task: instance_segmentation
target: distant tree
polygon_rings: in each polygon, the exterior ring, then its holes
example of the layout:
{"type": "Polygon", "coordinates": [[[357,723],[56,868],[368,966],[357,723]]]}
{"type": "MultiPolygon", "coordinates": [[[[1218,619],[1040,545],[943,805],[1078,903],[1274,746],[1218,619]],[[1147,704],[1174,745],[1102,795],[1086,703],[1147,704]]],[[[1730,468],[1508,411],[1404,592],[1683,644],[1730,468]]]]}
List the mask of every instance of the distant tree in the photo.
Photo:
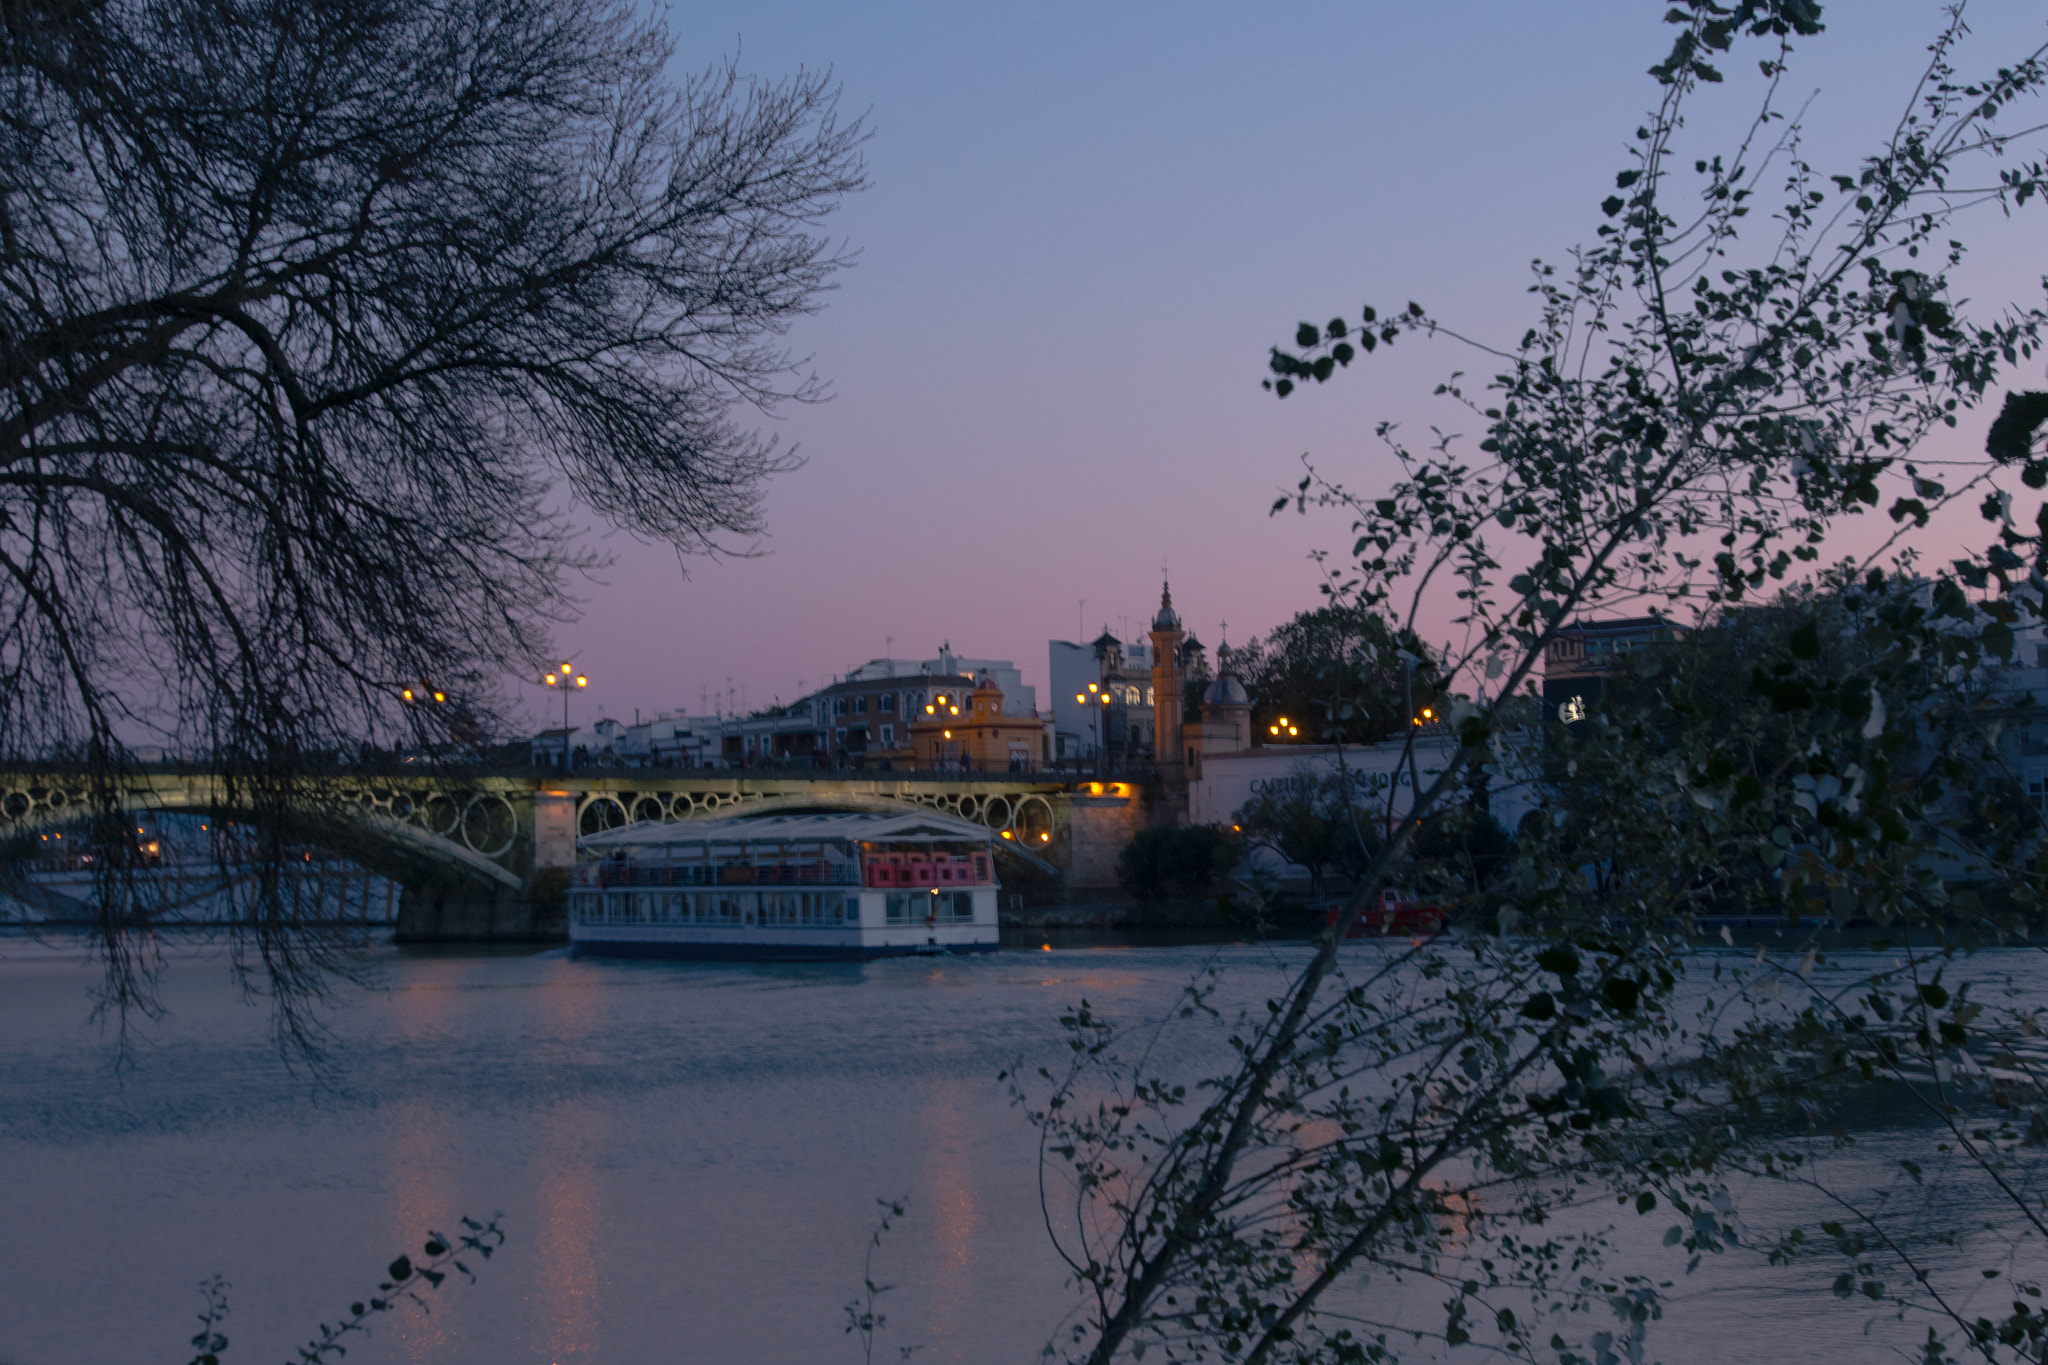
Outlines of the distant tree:
{"type": "Polygon", "coordinates": [[[1403,732],[1410,724],[1409,699],[1421,706],[1435,695],[1436,674],[1429,651],[1416,638],[1400,633],[1372,608],[1341,602],[1298,614],[1262,640],[1255,637],[1233,653],[1233,669],[1252,697],[1254,737],[1263,743],[1372,743],[1403,732]],[[1282,716],[1292,721],[1300,733],[1292,737],[1269,733],[1282,716]]]}
{"type": "Polygon", "coordinates": [[[1208,892],[1236,859],[1229,839],[1222,832],[1206,825],[1143,829],[1120,853],[1116,867],[1119,884],[1126,892],[1143,901],[1191,899],[1208,892]]]}
{"type": "Polygon", "coordinates": [[[1360,788],[1355,771],[1319,773],[1304,763],[1282,778],[1269,780],[1233,817],[1248,841],[1269,849],[1309,874],[1312,898],[1323,896],[1326,876],[1332,870],[1351,873],[1368,865],[1381,846],[1382,813],[1360,788]]]}
{"type": "MultiPolygon", "coordinates": [[[[780,341],[792,319],[814,310],[847,255],[814,229],[862,179],[860,122],[841,122],[828,75],[755,82],[727,64],[670,82],[671,43],[659,24],[616,0],[419,0],[281,5],[254,0],[107,0],[103,3],[8,5],[0,19],[0,73],[10,117],[0,159],[0,752],[16,763],[65,754],[90,769],[109,879],[102,890],[114,1001],[138,998],[148,918],[119,874],[124,858],[114,782],[136,743],[148,741],[220,766],[249,822],[288,848],[308,767],[345,745],[394,733],[420,741],[445,731],[446,716],[398,700],[422,679],[475,703],[547,654],[547,626],[571,609],[570,579],[596,562],[575,545],[563,498],[634,535],[705,553],[759,532],[762,480],[794,464],[746,415],[820,397],[820,382],[780,341]]],[[[297,929],[269,898],[255,912],[266,965],[293,958],[274,931],[297,929]]]]}
{"type": "Polygon", "coordinates": [[[1414,894],[1441,902],[1450,897],[1482,903],[1490,888],[1512,867],[1516,842],[1502,824],[1487,810],[1475,803],[1441,809],[1424,822],[1413,840],[1413,857],[1406,875],[1414,894]]]}

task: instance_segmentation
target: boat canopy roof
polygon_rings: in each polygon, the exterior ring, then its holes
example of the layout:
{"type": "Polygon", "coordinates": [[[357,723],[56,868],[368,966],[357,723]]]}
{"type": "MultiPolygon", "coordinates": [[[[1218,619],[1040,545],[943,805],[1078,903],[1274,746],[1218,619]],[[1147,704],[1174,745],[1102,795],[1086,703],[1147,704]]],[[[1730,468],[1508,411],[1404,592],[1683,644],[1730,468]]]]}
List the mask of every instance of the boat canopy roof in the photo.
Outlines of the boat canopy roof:
{"type": "Polygon", "coordinates": [[[690,847],[713,844],[837,841],[946,842],[991,842],[995,834],[984,825],[931,812],[779,812],[763,814],[735,814],[673,822],[645,821],[579,838],[578,847],[591,852],[632,852],[658,847],[690,847]]]}

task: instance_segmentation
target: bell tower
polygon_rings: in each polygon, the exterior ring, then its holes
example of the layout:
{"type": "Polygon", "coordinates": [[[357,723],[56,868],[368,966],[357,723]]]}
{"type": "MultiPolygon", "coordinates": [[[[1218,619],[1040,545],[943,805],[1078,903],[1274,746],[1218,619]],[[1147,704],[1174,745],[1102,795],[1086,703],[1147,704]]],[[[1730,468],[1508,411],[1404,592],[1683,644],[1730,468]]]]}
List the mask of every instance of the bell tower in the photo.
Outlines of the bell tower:
{"type": "Polygon", "coordinates": [[[1181,619],[1172,606],[1170,584],[1163,583],[1161,605],[1155,616],[1150,634],[1153,651],[1154,761],[1173,824],[1177,823],[1187,804],[1186,785],[1187,764],[1183,735],[1184,707],[1184,681],[1182,647],[1185,635],[1181,619]]]}

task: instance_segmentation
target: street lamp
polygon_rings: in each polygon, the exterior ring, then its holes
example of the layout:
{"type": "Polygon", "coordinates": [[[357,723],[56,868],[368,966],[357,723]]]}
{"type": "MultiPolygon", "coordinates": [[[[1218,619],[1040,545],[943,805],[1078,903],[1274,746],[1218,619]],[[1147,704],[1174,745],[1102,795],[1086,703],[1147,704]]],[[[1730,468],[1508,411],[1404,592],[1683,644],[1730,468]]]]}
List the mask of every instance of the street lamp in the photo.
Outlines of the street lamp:
{"type": "MultiPolygon", "coordinates": [[[[543,680],[543,685],[551,689],[560,689],[563,695],[564,721],[565,732],[569,729],[569,697],[572,692],[588,686],[588,677],[575,672],[572,664],[564,662],[558,670],[548,673],[543,680]]],[[[568,741],[566,733],[564,740],[566,768],[568,741]]]]}
{"type": "Polygon", "coordinates": [[[1088,683],[1086,693],[1076,692],[1076,702],[1085,708],[1090,708],[1088,713],[1091,730],[1097,740],[1096,766],[1098,773],[1101,769],[1103,750],[1106,739],[1104,728],[1107,713],[1099,713],[1091,709],[1098,704],[1106,707],[1110,702],[1110,694],[1097,683],[1088,683]]]}

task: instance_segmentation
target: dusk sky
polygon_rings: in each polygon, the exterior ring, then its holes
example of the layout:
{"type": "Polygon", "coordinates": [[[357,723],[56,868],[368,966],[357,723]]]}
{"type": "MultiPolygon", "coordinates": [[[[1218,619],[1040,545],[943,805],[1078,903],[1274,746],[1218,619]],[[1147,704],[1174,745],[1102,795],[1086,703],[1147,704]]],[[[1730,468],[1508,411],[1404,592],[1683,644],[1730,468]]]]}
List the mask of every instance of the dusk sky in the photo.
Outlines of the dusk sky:
{"type": "MultiPolygon", "coordinates": [[[[1527,262],[1590,239],[1670,40],[1656,3],[1508,4],[879,6],[749,0],[678,7],[679,71],[737,51],[743,70],[773,79],[801,66],[833,68],[849,113],[868,113],[871,189],[848,201],[830,225],[861,254],[823,310],[791,333],[837,396],[771,424],[809,463],[772,483],[757,557],[679,566],[672,552],[614,536],[602,542],[617,560],[558,641],[593,680],[573,719],[697,709],[731,687],[751,708],[794,697],[873,657],[929,658],[944,640],[964,655],[1013,659],[1045,696],[1047,639],[1143,628],[1167,565],[1177,606],[1207,645],[1260,633],[1319,600],[1310,549],[1344,544],[1341,521],[1265,512],[1298,477],[1303,453],[1365,488],[1390,477],[1371,432],[1377,420],[1470,427],[1428,397],[1440,377],[1478,361],[1447,344],[1401,344],[1324,389],[1279,402],[1259,388],[1266,350],[1304,320],[1418,300],[1469,332],[1507,342],[1528,325],[1527,262]]],[[[1847,167],[1897,119],[1941,16],[1934,4],[1860,2],[1827,6],[1828,33],[1805,44],[1790,85],[1796,104],[1814,89],[1808,153],[1825,170],[1847,167]]],[[[1979,225],[1966,294],[2022,297],[2044,267],[2039,213],[1979,225]]],[[[2038,4],[1972,7],[1966,74],[2008,61],[2044,37],[2038,4]]],[[[1754,51],[1693,130],[1707,140],[1753,110],[1754,51]]],[[[533,686],[529,716],[550,705],[533,686]]]]}

